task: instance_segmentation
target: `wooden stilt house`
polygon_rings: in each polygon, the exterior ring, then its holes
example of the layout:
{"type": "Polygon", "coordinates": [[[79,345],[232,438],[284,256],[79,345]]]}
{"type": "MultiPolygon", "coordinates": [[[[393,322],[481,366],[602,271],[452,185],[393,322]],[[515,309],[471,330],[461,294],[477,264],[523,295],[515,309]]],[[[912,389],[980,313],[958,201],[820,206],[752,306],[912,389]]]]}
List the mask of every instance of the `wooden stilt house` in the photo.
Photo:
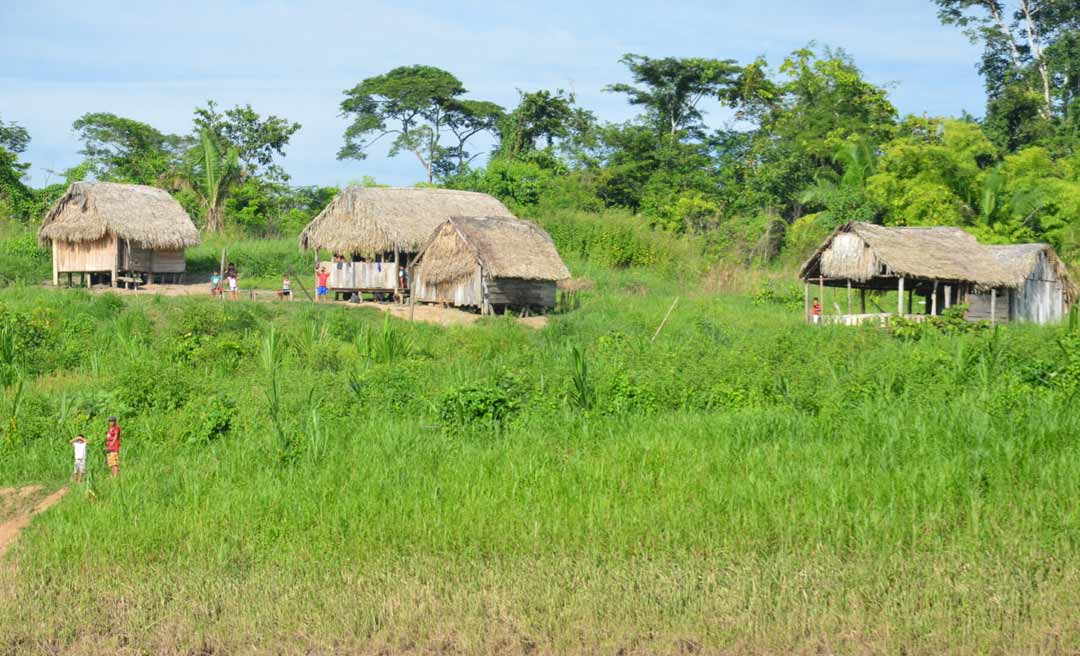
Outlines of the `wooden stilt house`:
{"type": "Polygon", "coordinates": [[[853,221],[837,229],[802,267],[800,277],[805,284],[806,314],[810,319],[811,295],[820,298],[825,321],[851,324],[898,315],[916,319],[938,314],[955,304],[968,304],[967,320],[1012,321],[1047,323],[1060,320],[1077,298],[1077,289],[1057,254],[1046,244],[984,246],[966,231],[952,227],[886,227],[853,221]],[[866,291],[897,291],[896,312],[878,307],[876,312],[868,312],[866,291]],[[859,291],[858,310],[853,307],[853,291],[859,291]],[[827,298],[826,289],[842,290],[827,298]],[[921,297],[921,308],[917,311],[915,297],[921,297]]]}
{"type": "Polygon", "coordinates": [[[52,246],[53,285],[59,285],[63,276],[70,285],[77,274],[80,284],[90,285],[101,281],[116,287],[125,282],[151,282],[168,278],[179,279],[186,270],[184,249],[199,242],[198,230],[180,204],[165,191],[148,186],[98,182],[75,182],[46,215],[38,234],[39,244],[52,246]]]}
{"type": "Polygon", "coordinates": [[[375,188],[352,186],[342,191],[303,231],[299,238],[301,248],[343,257],[344,261],[325,261],[320,263],[330,274],[329,287],[336,295],[365,292],[405,294],[398,269],[408,266],[438,226],[452,216],[465,215],[512,216],[508,209],[492,196],[474,192],[429,188],[375,188]]]}
{"type": "Polygon", "coordinates": [[[440,303],[479,309],[484,315],[511,309],[525,313],[542,313],[556,306],[556,282],[570,278],[570,274],[555,248],[550,236],[538,226],[530,222],[510,217],[453,217],[437,228],[430,241],[416,259],[413,275],[414,301],[440,303]]]}

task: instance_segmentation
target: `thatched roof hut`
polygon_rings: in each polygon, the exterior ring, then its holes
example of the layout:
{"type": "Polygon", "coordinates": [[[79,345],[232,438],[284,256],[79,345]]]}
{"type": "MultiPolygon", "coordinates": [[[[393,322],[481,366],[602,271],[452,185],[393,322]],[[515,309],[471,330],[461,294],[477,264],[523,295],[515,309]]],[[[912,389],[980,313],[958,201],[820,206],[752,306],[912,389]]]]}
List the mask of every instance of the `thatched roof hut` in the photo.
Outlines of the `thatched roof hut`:
{"type": "Polygon", "coordinates": [[[427,241],[436,227],[454,215],[512,217],[510,211],[494,197],[481,193],[433,188],[374,188],[351,186],[339,193],[323,211],[312,220],[298,237],[302,249],[323,249],[337,253],[358,255],[369,259],[385,253],[417,253],[427,241]]]}
{"type": "Polygon", "coordinates": [[[113,285],[123,282],[136,283],[146,279],[153,281],[155,274],[166,274],[179,278],[186,268],[184,249],[199,242],[199,233],[189,216],[175,199],[163,190],[147,186],[101,182],[75,182],[47,214],[38,233],[39,244],[52,246],[54,284],[59,284],[60,273],[66,274],[70,284],[75,273],[87,285],[97,281],[107,281],[113,285]]]}
{"type": "Polygon", "coordinates": [[[549,235],[534,223],[510,217],[452,217],[437,228],[431,239],[418,256],[413,273],[413,292],[417,300],[476,307],[486,312],[508,307],[547,309],[554,306],[556,283],[571,277],[549,235]]]}
{"type": "MultiPolygon", "coordinates": [[[[896,289],[899,293],[898,313],[904,314],[904,290],[908,292],[907,313],[913,313],[913,294],[925,297],[924,313],[935,314],[955,303],[969,304],[968,318],[1001,321],[1017,320],[1043,323],[1060,319],[1077,297],[1077,290],[1064,265],[1050,246],[1043,244],[996,246],[982,245],[971,235],[955,227],[886,227],[858,222],[851,222],[837,229],[803,265],[799,276],[807,285],[807,316],[811,315],[809,284],[818,284],[823,304],[825,287],[848,287],[849,319],[859,317],[850,313],[851,289],[884,291],[896,289]]],[[[865,314],[865,293],[861,302],[865,314]]]]}
{"type": "Polygon", "coordinates": [[[199,240],[198,230],[180,204],[164,190],[148,186],[102,182],[77,182],[72,184],[47,214],[38,233],[38,242],[44,246],[51,242],[77,243],[98,241],[110,234],[141,246],[145,249],[175,251],[197,244],[199,240]]]}
{"type": "MultiPolygon", "coordinates": [[[[850,222],[836,230],[803,265],[800,276],[803,280],[830,279],[868,284],[879,278],[894,278],[898,277],[945,280],[971,283],[980,288],[1000,287],[1010,284],[1010,277],[986,249],[969,233],[954,227],[887,227],[858,222],[850,222]]],[[[890,282],[886,288],[895,286],[890,282]]]]}
{"type": "Polygon", "coordinates": [[[994,258],[1011,278],[1013,288],[1018,288],[1032,281],[1043,281],[1052,280],[1060,283],[1067,304],[1071,306],[1077,299],[1078,289],[1071,277],[1065,264],[1050,245],[1041,243],[1032,244],[992,245],[986,247],[994,258]]]}

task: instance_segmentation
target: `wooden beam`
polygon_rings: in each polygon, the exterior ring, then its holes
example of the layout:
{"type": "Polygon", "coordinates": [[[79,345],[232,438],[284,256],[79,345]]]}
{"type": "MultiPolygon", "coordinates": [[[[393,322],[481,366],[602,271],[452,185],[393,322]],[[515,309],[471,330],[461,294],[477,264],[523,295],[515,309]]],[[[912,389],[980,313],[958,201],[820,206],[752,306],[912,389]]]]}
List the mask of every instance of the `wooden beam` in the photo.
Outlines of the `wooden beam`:
{"type": "Polygon", "coordinates": [[[951,308],[952,297],[951,299],[952,291],[952,285],[944,285],[944,305],[945,309],[951,308]]]}
{"type": "Polygon", "coordinates": [[[995,287],[990,290],[990,317],[991,324],[996,324],[996,300],[997,296],[995,287]]]}
{"type": "Polygon", "coordinates": [[[898,315],[904,315],[904,289],[905,279],[902,277],[900,277],[898,283],[898,315]]]}
{"type": "Polygon", "coordinates": [[[860,311],[862,314],[866,314],[866,289],[860,289],[860,311]]]}
{"type": "Polygon", "coordinates": [[[935,280],[933,288],[931,304],[931,316],[937,315],[937,306],[938,286],[938,282],[935,280]]]}
{"type": "Polygon", "coordinates": [[[849,278],[847,281],[847,314],[852,314],[852,286],[849,278]]]}
{"type": "Polygon", "coordinates": [[[804,283],[804,319],[808,324],[810,321],[810,287],[809,283],[804,283]]]}
{"type": "Polygon", "coordinates": [[[53,284],[57,287],[59,286],[58,263],[58,247],[55,239],[52,243],[52,262],[53,284]]]}
{"type": "Polygon", "coordinates": [[[819,276],[819,300],[822,310],[822,317],[825,313],[824,311],[826,306],[825,301],[825,294],[824,277],[819,276]]]}
{"type": "Polygon", "coordinates": [[[907,314],[913,314],[913,294],[914,288],[909,288],[908,291],[907,314]]]}

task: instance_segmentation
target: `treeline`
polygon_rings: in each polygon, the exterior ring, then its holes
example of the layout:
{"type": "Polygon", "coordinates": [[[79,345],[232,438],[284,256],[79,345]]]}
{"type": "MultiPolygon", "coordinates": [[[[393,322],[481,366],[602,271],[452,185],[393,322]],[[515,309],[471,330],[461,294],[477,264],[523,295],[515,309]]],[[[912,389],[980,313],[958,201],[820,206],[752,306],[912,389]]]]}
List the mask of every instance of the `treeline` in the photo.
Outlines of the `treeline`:
{"type": "MultiPolygon", "coordinates": [[[[786,252],[799,256],[836,226],[853,219],[893,225],[962,225],[987,242],[1049,241],[1073,262],[1080,257],[1080,5],[1021,0],[1010,10],[995,0],[934,0],[943,23],[957,26],[985,47],[978,66],[988,92],[984,118],[900,116],[884,88],[869,83],[844,51],[808,46],[777,62],[624,55],[628,79],[605,87],[642,111],[624,123],[604,122],[564,90],[521,91],[513,109],[470,96],[461,80],[433,66],[406,66],[366,79],[346,91],[339,110],[349,121],[338,158],[362,160],[375,149],[415,159],[426,183],[492,193],[526,216],[617,209],[660,231],[695,237],[709,256],[743,262],[770,260],[786,252]],[[719,130],[706,123],[706,108],[729,117],[719,130]]],[[[150,184],[169,188],[207,231],[231,228],[258,235],[293,235],[337,190],[293,187],[279,161],[300,125],[276,116],[262,117],[249,106],[220,111],[213,102],[195,110],[190,134],[170,135],[132,119],[106,114],[85,114],[72,125],[83,144],[84,162],[64,173],[65,182],[88,178],[150,184]]],[[[30,137],[18,125],[0,122],[0,209],[25,220],[36,219],[57,189],[29,190],[20,181],[26,165],[17,159],[30,137]]]]}

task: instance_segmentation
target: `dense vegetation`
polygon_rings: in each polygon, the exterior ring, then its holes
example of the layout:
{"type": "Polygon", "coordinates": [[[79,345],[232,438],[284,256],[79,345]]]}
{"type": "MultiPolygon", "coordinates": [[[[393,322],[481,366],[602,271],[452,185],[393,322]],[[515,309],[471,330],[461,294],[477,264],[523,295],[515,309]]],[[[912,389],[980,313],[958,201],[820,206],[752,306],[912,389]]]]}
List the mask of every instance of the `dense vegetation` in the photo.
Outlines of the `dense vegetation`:
{"type": "Polygon", "coordinates": [[[386,319],[376,311],[294,304],[230,303],[11,288],[0,296],[3,450],[0,484],[63,482],[71,462],[66,436],[82,430],[94,440],[89,484],[37,521],[17,544],[0,599],[0,651],[135,650],[216,653],[245,648],[492,651],[594,649],[673,652],[694,649],[990,651],[1078,645],[1069,627],[1080,589],[1076,395],[1080,387],[1079,337],[1065,328],[1013,327],[948,334],[932,329],[898,332],[805,326],[780,293],[710,296],[640,268],[620,273],[578,262],[573,267],[598,281],[577,309],[534,331],[505,316],[452,330],[386,319]],[[106,415],[120,414],[125,432],[122,481],[110,481],[98,452],[106,415]],[[651,337],[675,294],[682,300],[655,342],[651,337]]]}
{"type": "Polygon", "coordinates": [[[249,284],[275,286],[282,271],[307,269],[294,235],[337,190],[294,187],[280,162],[299,124],[243,107],[195,109],[190,133],[175,136],[129,118],[91,111],[75,121],[85,159],[52,188],[25,185],[27,131],[0,121],[0,485],[64,485],[71,463],[70,435],[84,431],[92,440],[89,480],[25,530],[0,569],[0,653],[371,653],[1026,652],[1079,650],[1080,499],[1080,331],[1075,311],[1065,327],[967,325],[953,314],[932,323],[853,328],[805,325],[790,268],[830,228],[852,219],[899,225],[960,224],[987,241],[1049,240],[1074,264],[1080,256],[1077,10],[1067,3],[1042,3],[1034,16],[1002,14],[996,1],[934,0],[942,18],[982,40],[988,101],[984,117],[900,117],[883,89],[866,80],[843,51],[807,47],[778,62],[623,56],[629,79],[609,86],[643,113],[625,124],[605,123],[563,90],[525,91],[511,110],[469,95],[462,81],[435,66],[407,66],[365,79],[345,92],[341,110],[351,120],[338,156],[362,160],[376,143],[418,159],[426,183],[490,192],[547,229],[575,275],[596,283],[537,330],[504,315],[452,329],[399,321],[369,308],[136,296],[39,288],[50,261],[32,235],[46,208],[69,181],[95,179],[158,185],[174,194],[204,230],[204,243],[188,251],[189,271],[207,274],[226,247],[249,284]],[[114,413],[124,426],[121,480],[109,479],[100,452],[106,417],[114,413]],[[716,129],[705,121],[724,106],[738,129],[716,129]],[[476,146],[483,134],[494,138],[492,153],[476,146]]]}
{"type": "MultiPolygon", "coordinates": [[[[844,50],[809,45],[778,61],[622,56],[629,78],[605,87],[642,111],[636,119],[617,124],[604,121],[563,90],[525,90],[513,109],[470,96],[464,83],[448,71],[426,65],[403,66],[365,79],[343,93],[340,111],[349,121],[338,157],[363,160],[375,147],[418,160],[418,176],[426,182],[492,193],[529,218],[560,211],[630,213],[645,226],[678,235],[696,236],[695,249],[708,259],[742,263],[798,259],[829,230],[850,219],[900,225],[961,225],[989,242],[1049,241],[1072,263],[1080,259],[1080,11],[1073,3],[1018,0],[1009,6],[990,0],[932,0],[943,23],[959,27],[986,49],[977,66],[985,81],[987,100],[983,117],[900,116],[884,88],[867,81],[844,50]],[[720,125],[708,123],[709,113],[728,118],[720,125]]],[[[189,134],[167,134],[132,118],[90,111],[72,124],[83,145],[83,162],[63,173],[66,181],[44,190],[28,189],[21,180],[28,164],[18,159],[32,137],[15,122],[0,122],[0,213],[32,225],[67,182],[88,178],[156,185],[171,190],[206,231],[263,237],[293,237],[337,190],[292,186],[281,160],[300,124],[241,105],[224,111],[211,101],[195,109],[189,134]]]]}

